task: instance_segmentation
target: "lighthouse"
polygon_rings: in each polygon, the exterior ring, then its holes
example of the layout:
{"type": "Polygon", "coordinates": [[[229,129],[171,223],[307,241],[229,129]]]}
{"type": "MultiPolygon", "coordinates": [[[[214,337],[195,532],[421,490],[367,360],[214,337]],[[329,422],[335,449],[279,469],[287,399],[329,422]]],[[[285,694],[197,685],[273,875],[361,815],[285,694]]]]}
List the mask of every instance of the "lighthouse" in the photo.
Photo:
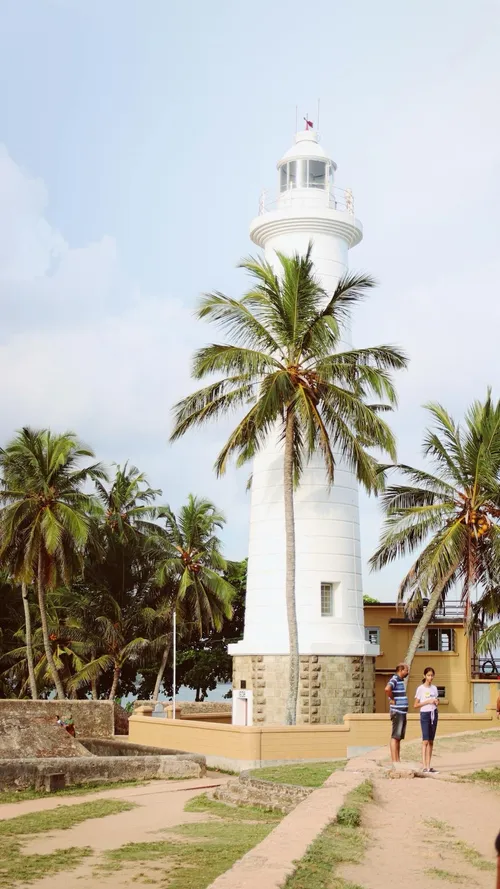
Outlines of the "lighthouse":
{"type": "MultiPolygon", "coordinates": [[[[307,464],[295,495],[296,563],[296,606],[299,638],[300,676],[297,723],[340,723],[345,713],[374,712],[375,657],[380,649],[366,638],[364,625],[358,487],[354,474],[337,453],[334,485],[328,486],[323,461],[319,453],[307,464]]],[[[285,594],[285,531],[283,477],[283,443],[272,434],[255,459],[252,473],[248,573],[244,639],[228,649],[233,658],[233,686],[253,691],[253,724],[284,723],[288,686],[288,662],[289,646],[285,594]]],[[[250,224],[251,240],[264,251],[266,260],[279,272],[277,251],[288,255],[305,253],[310,242],[316,277],[329,295],[348,268],[348,251],[362,241],[362,225],[355,216],[352,191],[336,188],[337,166],[320,145],[317,134],[307,120],[305,130],[296,134],[295,143],[278,162],[277,196],[261,195],[259,214],[250,224]]],[[[351,348],[351,331],[345,328],[341,348],[351,348]]]]}

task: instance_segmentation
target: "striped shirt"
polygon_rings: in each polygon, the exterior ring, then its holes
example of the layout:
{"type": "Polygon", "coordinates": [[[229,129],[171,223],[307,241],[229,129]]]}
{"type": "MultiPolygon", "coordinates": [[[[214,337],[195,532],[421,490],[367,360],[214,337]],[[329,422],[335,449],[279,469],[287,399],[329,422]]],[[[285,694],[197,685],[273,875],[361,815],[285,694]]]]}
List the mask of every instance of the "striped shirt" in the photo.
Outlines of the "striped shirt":
{"type": "Polygon", "coordinates": [[[398,674],[394,674],[388,684],[392,688],[394,703],[390,705],[390,713],[408,713],[408,699],[404,681],[398,674]]]}

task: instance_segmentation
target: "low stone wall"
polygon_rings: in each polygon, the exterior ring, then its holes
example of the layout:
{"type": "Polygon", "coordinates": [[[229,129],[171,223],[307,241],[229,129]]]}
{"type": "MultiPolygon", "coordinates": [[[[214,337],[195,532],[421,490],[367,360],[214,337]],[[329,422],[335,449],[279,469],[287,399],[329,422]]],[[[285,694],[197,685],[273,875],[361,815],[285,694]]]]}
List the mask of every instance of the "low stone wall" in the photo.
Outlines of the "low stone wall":
{"type": "MultiPolygon", "coordinates": [[[[267,765],[305,761],[322,761],[346,758],[389,743],[390,733],[390,720],[387,714],[350,714],[345,716],[343,725],[249,726],[223,725],[198,721],[158,719],[136,715],[130,719],[130,740],[134,743],[169,747],[204,754],[209,767],[241,771],[267,765]]],[[[438,736],[497,728],[498,724],[491,713],[483,714],[440,714],[438,736]]],[[[409,714],[406,738],[409,742],[420,737],[420,722],[418,714],[409,714]]]]}
{"type": "Polygon", "coordinates": [[[155,756],[185,756],[194,761],[198,761],[200,765],[205,766],[205,760],[203,756],[190,753],[186,754],[182,751],[175,749],[153,746],[147,746],[133,743],[128,741],[115,739],[104,739],[80,738],[81,744],[88,754],[100,757],[112,756],[116,757],[155,756]]]}
{"type": "Polygon", "coordinates": [[[71,700],[53,700],[47,701],[37,700],[33,701],[29,700],[6,699],[0,701],[0,735],[4,733],[7,721],[11,722],[12,716],[23,723],[26,728],[35,730],[35,725],[40,723],[55,724],[58,716],[71,713],[73,718],[77,737],[82,736],[100,738],[112,738],[114,734],[114,711],[115,705],[113,701],[71,700]]]}
{"type": "Polygon", "coordinates": [[[308,788],[295,785],[280,784],[257,778],[249,772],[242,772],[237,780],[231,781],[215,789],[211,794],[215,799],[235,805],[256,805],[285,814],[289,812],[312,792],[314,788],[308,788]]]}
{"type": "Polygon", "coordinates": [[[14,760],[0,760],[0,790],[23,789],[30,788],[43,789],[45,775],[64,772],[67,785],[76,785],[88,783],[110,783],[127,780],[148,780],[156,778],[201,778],[206,770],[203,758],[188,755],[158,756],[145,755],[127,758],[107,756],[91,756],[75,759],[53,757],[49,758],[14,760]]]}

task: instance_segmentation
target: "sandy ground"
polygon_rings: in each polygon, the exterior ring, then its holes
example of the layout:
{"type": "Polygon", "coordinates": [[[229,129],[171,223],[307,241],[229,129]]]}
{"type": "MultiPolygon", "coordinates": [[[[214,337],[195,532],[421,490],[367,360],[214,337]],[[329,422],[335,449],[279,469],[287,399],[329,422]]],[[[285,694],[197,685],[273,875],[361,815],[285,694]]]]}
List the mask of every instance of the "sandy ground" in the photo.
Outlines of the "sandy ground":
{"type": "Polygon", "coordinates": [[[31,801],[0,806],[0,819],[30,812],[51,809],[59,805],[77,804],[102,798],[122,799],[136,803],[137,808],[101,819],[90,819],[68,830],[59,830],[39,835],[26,844],[23,851],[27,854],[41,854],[74,846],[81,847],[90,846],[97,855],[87,858],[79,868],[42,879],[35,884],[38,889],[67,889],[72,886],[81,889],[97,889],[104,886],[114,889],[138,884],[133,881],[139,871],[144,870],[144,862],[136,868],[130,867],[108,875],[95,872],[100,852],[118,847],[130,842],[152,842],[166,838],[163,830],[185,823],[207,821],[207,815],[200,813],[190,813],[183,811],[186,802],[209,788],[224,783],[229,777],[221,775],[182,781],[156,781],[144,786],[111,790],[83,796],[31,801]]]}
{"type": "MultiPolygon", "coordinates": [[[[495,862],[494,842],[500,826],[500,793],[481,785],[446,782],[438,779],[408,779],[390,780],[381,778],[375,780],[375,802],[365,810],[364,826],[367,836],[367,848],[364,860],[360,865],[345,867],[340,870],[340,875],[365,889],[386,889],[391,886],[403,886],[407,889],[437,889],[448,886],[464,885],[481,889],[493,889],[495,882],[495,870],[482,870],[471,865],[457,845],[460,841],[479,852],[492,866],[495,862]]],[[[492,735],[478,741],[471,738],[446,739],[439,745],[434,764],[444,776],[448,773],[465,774],[480,768],[489,768],[500,764],[500,742],[492,735]]]]}
{"type": "MultiPolygon", "coordinates": [[[[364,827],[367,837],[366,856],[361,864],[342,868],[338,874],[363,889],[385,889],[402,885],[407,889],[436,889],[460,885],[490,889],[495,885],[495,872],[474,867],[457,844],[465,843],[492,865],[495,860],[493,843],[500,826],[500,792],[476,784],[454,783],[437,778],[393,779],[375,777],[375,802],[365,810],[364,827]]],[[[156,781],[142,787],[114,788],[86,796],[42,799],[0,806],[0,819],[103,798],[130,800],[138,805],[133,810],[99,819],[91,819],[71,829],[36,836],[25,845],[25,853],[41,853],[76,846],[90,846],[96,853],[74,870],[37,881],[35,889],[117,889],[147,882],[159,864],[164,876],[168,862],[150,862],[106,874],[95,869],[102,860],[101,852],[132,842],[148,842],[165,838],[165,830],[184,823],[205,821],[211,817],[201,813],[185,813],[184,804],[210,787],[228,780],[227,776],[210,774],[206,778],[181,781],[156,781]]],[[[437,743],[434,764],[443,776],[450,772],[460,774],[500,764],[500,732],[491,732],[479,737],[467,736],[445,739],[437,743]]],[[[418,758],[419,746],[406,744],[404,758],[418,758]]],[[[387,750],[369,756],[381,761],[387,758],[387,750]]],[[[361,760],[351,760],[350,767],[356,770],[361,760]]],[[[274,842],[271,835],[265,842],[274,842]]]]}

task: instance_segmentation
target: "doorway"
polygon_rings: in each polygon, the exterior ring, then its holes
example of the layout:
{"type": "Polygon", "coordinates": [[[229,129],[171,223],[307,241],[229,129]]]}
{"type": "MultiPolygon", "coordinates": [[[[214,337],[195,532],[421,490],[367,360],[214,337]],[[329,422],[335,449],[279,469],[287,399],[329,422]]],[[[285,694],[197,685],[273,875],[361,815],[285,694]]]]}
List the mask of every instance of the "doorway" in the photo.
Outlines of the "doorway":
{"type": "Polygon", "coordinates": [[[485,682],[483,683],[473,683],[473,713],[485,713],[490,702],[490,683],[485,682]]]}

